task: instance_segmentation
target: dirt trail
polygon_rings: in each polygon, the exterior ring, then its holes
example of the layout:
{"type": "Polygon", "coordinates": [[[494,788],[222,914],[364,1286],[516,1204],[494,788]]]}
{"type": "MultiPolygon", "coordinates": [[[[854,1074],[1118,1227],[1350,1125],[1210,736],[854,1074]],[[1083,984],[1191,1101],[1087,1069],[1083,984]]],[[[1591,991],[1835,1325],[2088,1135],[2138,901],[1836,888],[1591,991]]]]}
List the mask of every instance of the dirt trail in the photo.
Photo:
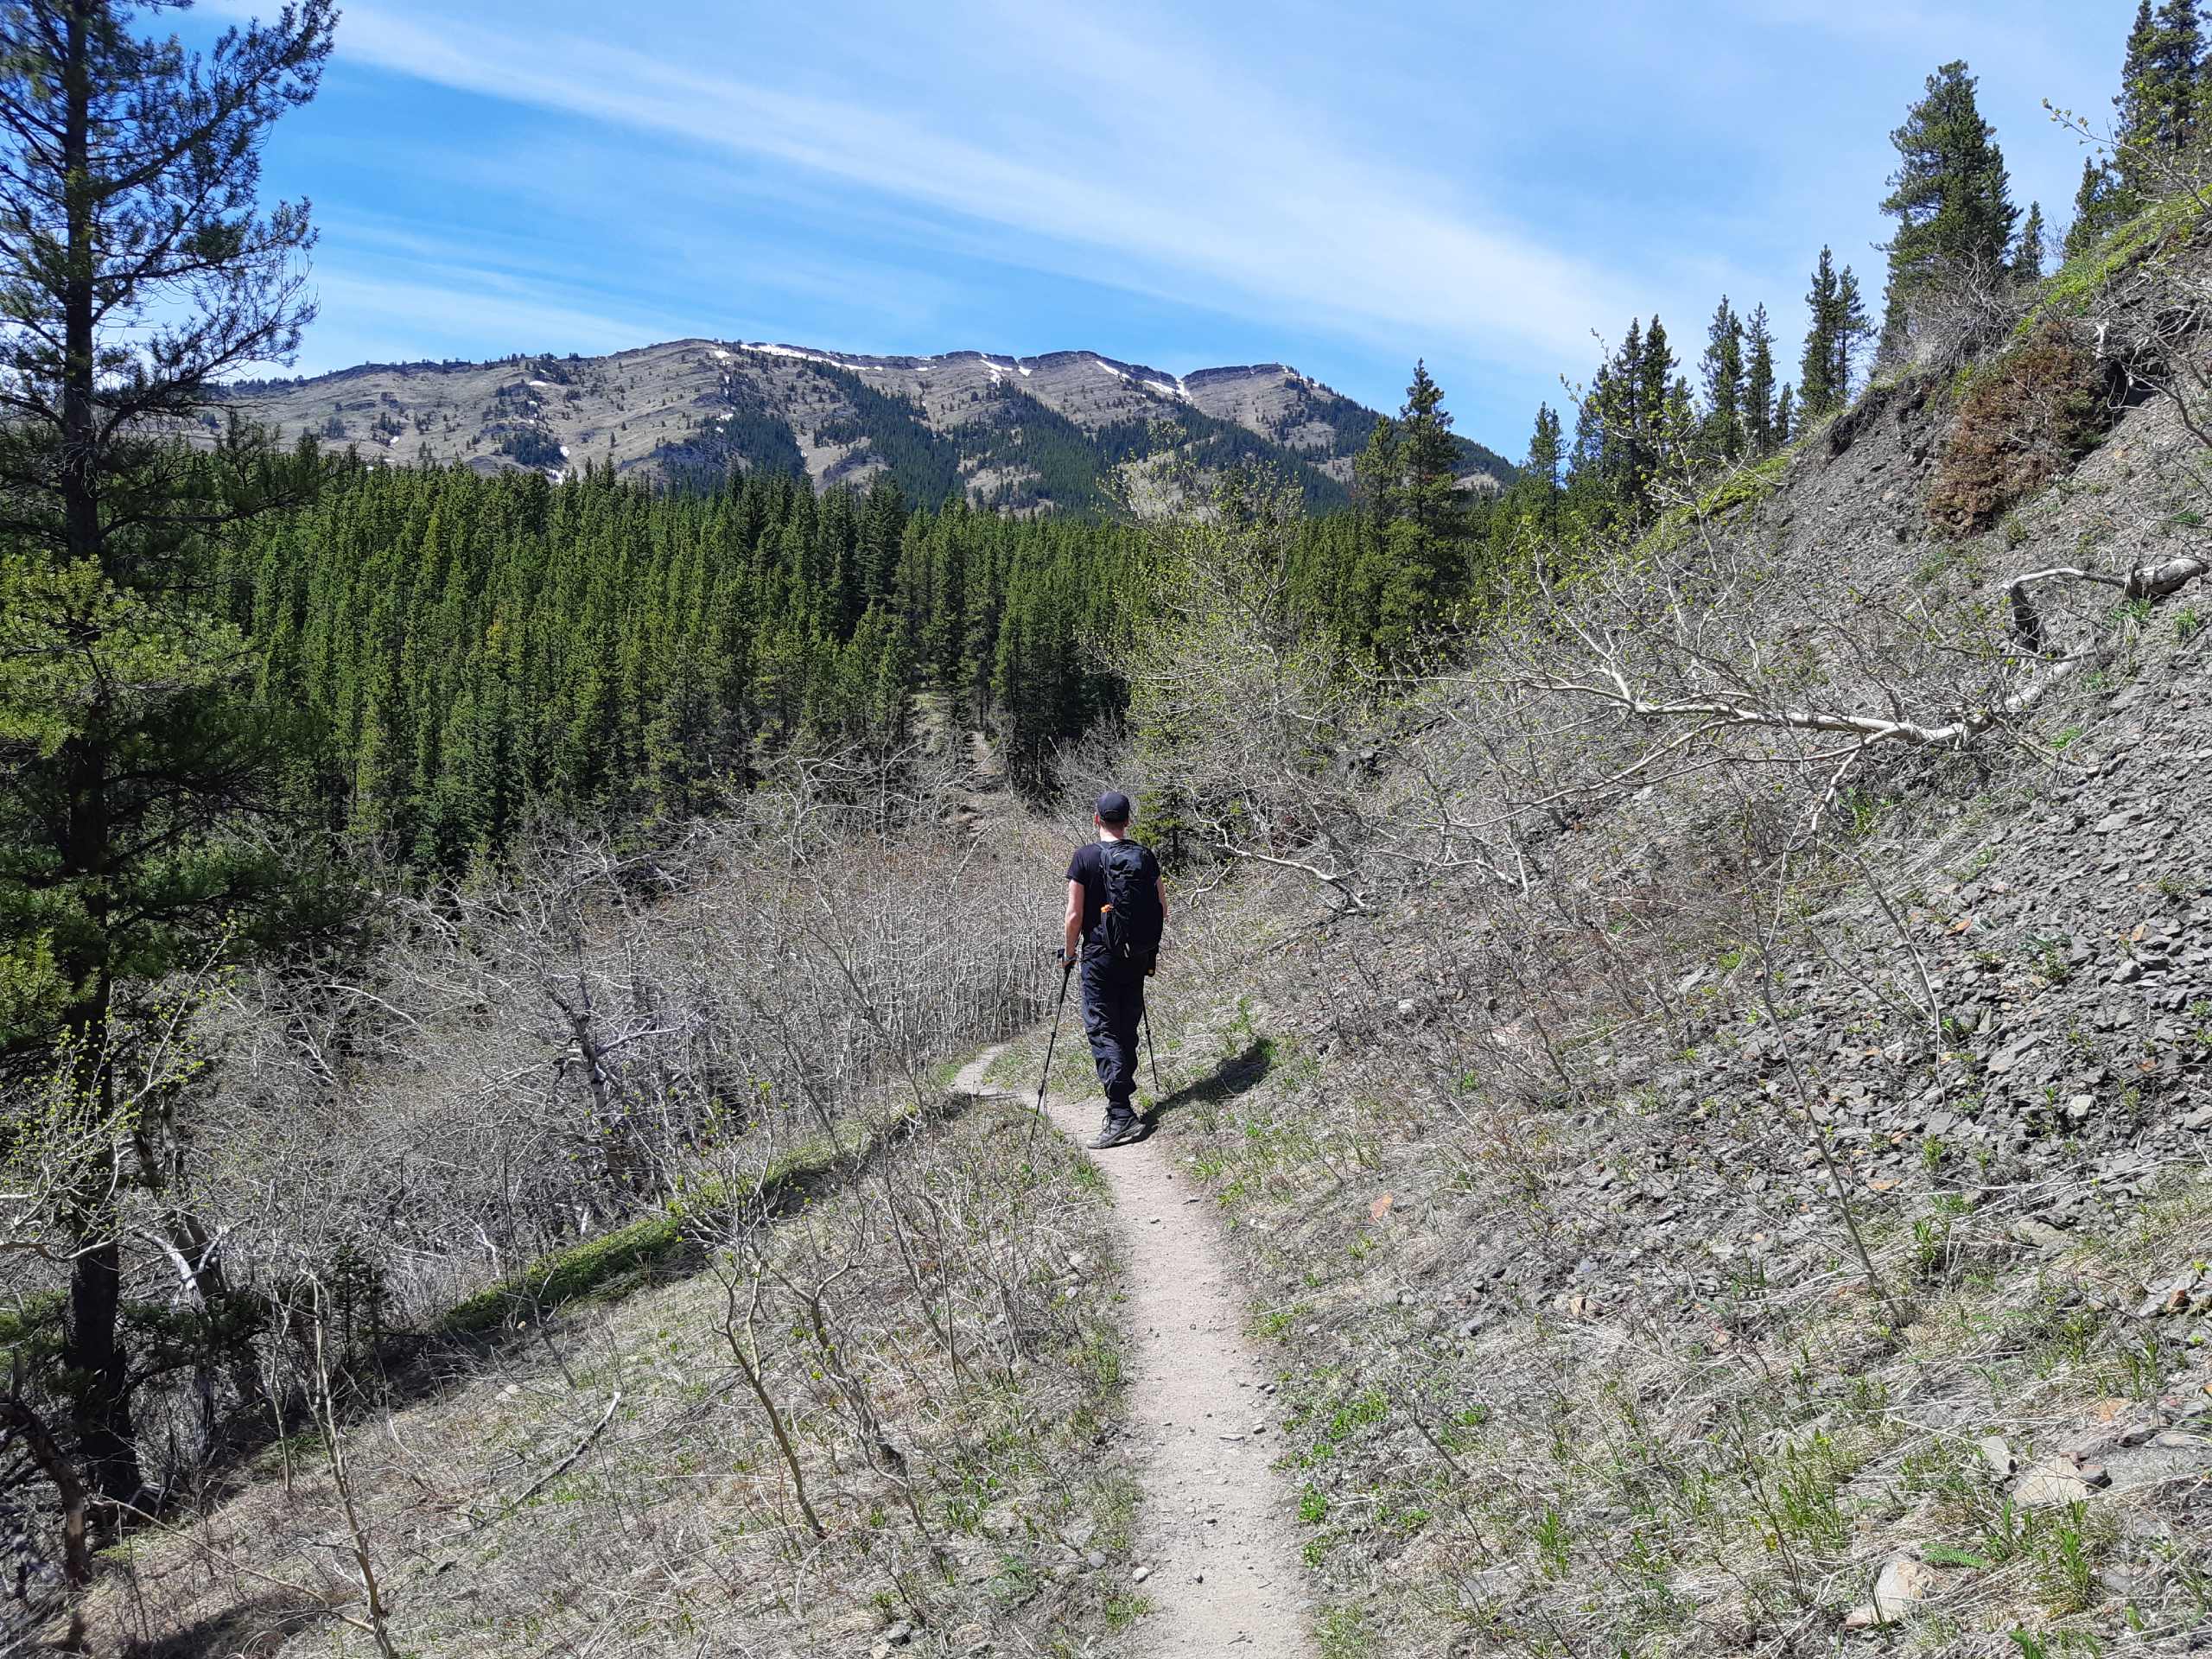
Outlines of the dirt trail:
{"type": "MultiPolygon", "coordinates": [[[[1141,1477],[1145,1495],[1132,1563],[1147,1574],[1137,1589],[1154,1610],[1134,1626],[1124,1651],[1130,1659],[1187,1659],[1235,1651],[1272,1659],[1307,1659],[1313,1653],[1296,1546],[1291,1534],[1292,1495],[1273,1465],[1281,1451],[1279,1411],[1265,1370],[1243,1333],[1247,1308],[1210,1205],[1195,1180],[1174,1170],[1164,1147],[1152,1140],[1092,1154],[1109,1183],[1127,1268],[1131,1344],[1130,1425],[1145,1448],[1141,1477]]],[[[1047,1103],[1051,1122],[1080,1144],[1097,1129],[1095,1109],[1055,1096],[1047,1103]]],[[[959,1092],[1011,1097],[1012,1091],[984,1086],[982,1077],[998,1049],[973,1060],[953,1084],[959,1092]]]]}

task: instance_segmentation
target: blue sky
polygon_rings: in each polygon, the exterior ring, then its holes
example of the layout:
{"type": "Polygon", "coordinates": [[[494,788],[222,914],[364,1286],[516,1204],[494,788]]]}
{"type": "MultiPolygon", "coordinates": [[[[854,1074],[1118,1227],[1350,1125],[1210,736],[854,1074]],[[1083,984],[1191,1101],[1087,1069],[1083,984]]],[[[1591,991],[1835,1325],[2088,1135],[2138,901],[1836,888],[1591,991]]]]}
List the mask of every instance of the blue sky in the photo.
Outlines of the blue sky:
{"type": "MultiPolygon", "coordinates": [[[[282,124],[265,159],[269,190],[312,198],[322,235],[312,272],[322,310],[296,366],[310,373],[365,360],[613,349],[699,334],[878,352],[1093,350],[1174,371],[1282,359],[1373,405],[1395,408],[1414,357],[1426,356],[1465,433],[1517,457],[1536,404],[1587,371],[1630,316],[1661,313],[1688,364],[1719,295],[1768,304],[1794,367],[1807,272],[1825,240],[1878,291],[1888,133],[1937,63],[1966,57],[2012,168],[2016,196],[2065,219],[2082,153],[2040,104],[2107,112],[2133,5],[2128,0],[1700,0],[1695,3],[1213,3],[1173,7],[955,0],[901,4],[349,0],[320,99],[282,124]]],[[[202,0],[186,32],[275,8],[275,0],[202,0]]]]}

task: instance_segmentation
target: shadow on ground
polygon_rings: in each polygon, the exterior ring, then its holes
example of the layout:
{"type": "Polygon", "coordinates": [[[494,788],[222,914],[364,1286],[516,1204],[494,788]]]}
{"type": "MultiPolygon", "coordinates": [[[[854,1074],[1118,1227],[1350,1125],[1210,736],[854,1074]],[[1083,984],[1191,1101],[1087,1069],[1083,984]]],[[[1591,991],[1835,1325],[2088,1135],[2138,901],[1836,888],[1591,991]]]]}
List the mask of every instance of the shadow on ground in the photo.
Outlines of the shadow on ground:
{"type": "Polygon", "coordinates": [[[1223,1059],[1208,1073],[1156,1102],[1141,1118],[1148,1135],[1170,1114],[1194,1104],[1213,1104],[1232,1099],[1255,1088],[1268,1075],[1274,1060],[1274,1045],[1256,1040],[1235,1055],[1223,1059]]]}
{"type": "Polygon", "coordinates": [[[327,1604],[310,1600],[303,1604],[295,1597],[279,1592],[247,1599],[228,1610],[199,1620],[192,1625],[156,1642],[126,1641],[121,1650],[125,1659],[259,1659],[276,1653],[295,1632],[329,1614],[327,1604]]]}

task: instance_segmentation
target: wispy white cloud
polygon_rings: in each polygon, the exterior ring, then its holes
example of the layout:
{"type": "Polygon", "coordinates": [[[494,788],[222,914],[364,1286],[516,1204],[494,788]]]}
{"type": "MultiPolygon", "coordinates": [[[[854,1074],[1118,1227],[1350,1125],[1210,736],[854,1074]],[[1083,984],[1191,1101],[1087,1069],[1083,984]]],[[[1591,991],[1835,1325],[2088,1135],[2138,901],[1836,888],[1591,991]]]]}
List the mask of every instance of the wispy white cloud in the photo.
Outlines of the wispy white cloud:
{"type": "MultiPolygon", "coordinates": [[[[1413,356],[1428,357],[1468,427],[1510,444],[1535,403],[1595,360],[1591,334],[1662,312],[1688,368],[1717,296],[1766,303],[1792,359],[1806,273],[1822,242],[1878,283],[1888,133],[1927,72],[1955,55],[1973,62],[2023,200],[2070,197],[2079,152],[2051,135],[2037,100],[2102,107],[2126,21],[2071,0],[1872,0],[1841,9],[1812,0],[1595,0],[1542,9],[1430,0],[1359,15],[1336,0],[1126,1],[1105,10],[1063,0],[815,0],[803,7],[593,4],[590,0],[346,0],[335,69],[317,106],[279,129],[270,188],[312,194],[328,234],[315,262],[326,308],[308,348],[318,367],[367,356],[609,346],[708,331],[884,350],[1098,348],[1178,370],[1257,356],[1287,358],[1372,402],[1391,402],[1413,356]]],[[[200,0],[198,16],[267,12],[276,0],[200,0]]]]}
{"type": "Polygon", "coordinates": [[[1630,284],[1465,200],[1463,186],[1402,168],[1239,72],[1205,41],[1122,12],[1109,29],[1091,15],[1055,6],[1006,8],[993,17],[997,48],[1026,82],[1050,89],[1047,110],[1018,99],[994,109],[954,89],[932,108],[794,90],[560,29],[494,28],[445,16],[432,23],[385,4],[349,5],[343,48],[353,58],[446,86],[678,140],[712,154],[761,160],[973,221],[1017,238],[1001,255],[1163,296],[1240,300],[1355,334],[1411,336],[1548,364],[1584,354],[1590,321],[1637,308],[1630,284]]]}

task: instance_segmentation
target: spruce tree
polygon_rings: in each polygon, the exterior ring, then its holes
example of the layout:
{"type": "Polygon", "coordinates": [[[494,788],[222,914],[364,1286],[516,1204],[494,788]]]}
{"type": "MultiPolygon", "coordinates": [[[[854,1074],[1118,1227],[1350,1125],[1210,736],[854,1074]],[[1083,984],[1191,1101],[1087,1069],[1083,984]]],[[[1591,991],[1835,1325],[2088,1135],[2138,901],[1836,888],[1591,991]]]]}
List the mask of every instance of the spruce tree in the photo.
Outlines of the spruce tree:
{"type": "Polygon", "coordinates": [[[1561,423],[1558,413],[1547,404],[1539,406],[1524,467],[1524,475],[1535,483],[1537,492],[1537,515],[1547,534],[1556,536],[1565,460],[1561,423]]]}
{"type": "Polygon", "coordinates": [[[2098,157],[2092,156],[2084,160],[2082,179],[2075,201],[2075,214],[2063,244],[2064,255],[2070,260],[2094,246],[2123,219],[2121,191],[2113,170],[2098,157]]]}
{"type": "Polygon", "coordinates": [[[1566,494],[1584,518],[1594,523],[1603,520],[1614,499],[1614,482],[1608,472],[1609,448],[1605,430],[1606,413],[1613,401],[1611,364],[1601,364],[1589,388],[1576,401],[1576,427],[1567,461],[1566,494]]]}
{"type": "Polygon", "coordinates": [[[1397,423],[1387,416],[1379,416],[1360,454],[1354,461],[1354,498],[1371,527],[1379,534],[1396,515],[1399,488],[1399,430],[1397,423]]]}
{"type": "Polygon", "coordinates": [[[1452,542],[1465,531],[1466,498],[1457,486],[1458,450],[1452,435],[1452,416],[1442,407],[1443,391],[1428,374],[1424,362],[1419,362],[1398,420],[1398,460],[1402,486],[1399,511],[1412,522],[1426,542],[1439,545],[1452,542]]]}
{"type": "Polygon", "coordinates": [[[1774,443],[1777,448],[1786,446],[1796,435],[1796,418],[1793,408],[1793,388],[1789,383],[1784,383],[1777,392],[1774,424],[1774,443]]]}
{"type": "Polygon", "coordinates": [[[1699,442],[1701,431],[1695,397],[1688,377],[1677,376],[1667,391],[1661,442],[1662,476],[1687,474],[1702,457],[1699,442]]]}
{"type": "Polygon", "coordinates": [[[1755,457],[1764,457],[1774,449],[1775,369],[1771,329],[1763,302],[1752,313],[1744,329],[1745,366],[1743,401],[1743,420],[1745,449],[1755,457]]]}
{"type": "Polygon", "coordinates": [[[2024,221],[2010,263],[2011,272],[2018,281],[2031,283],[2039,281],[2043,276],[2044,258],[2044,226],[2038,201],[2031,201],[2028,214],[2024,221]]]}
{"type": "Polygon", "coordinates": [[[1672,396],[1677,364],[1662,320],[1655,315],[1644,334],[1640,355],[1637,417],[1637,467],[1630,499],[1639,516],[1649,511],[1654,487],[1673,453],[1679,437],[1688,435],[1675,429],[1678,421],[1684,429],[1688,424],[1684,412],[1676,409],[1672,396]]]}
{"type": "Polygon", "coordinates": [[[1884,331],[1885,350],[1901,351],[1906,345],[1911,305],[1919,291],[1949,275],[1993,278],[2005,268],[2018,213],[2010,200],[2008,175],[1993,130],[1979,112],[1974,81],[1963,61],[1952,61],[1928,78],[1924,96],[1911,106],[1903,124],[1891,135],[1900,160],[1880,210],[1897,220],[1897,229],[1888,245],[1889,276],[1884,331]]]}
{"type": "MultiPolygon", "coordinates": [[[[309,316],[296,259],[312,243],[305,204],[257,207],[258,155],[271,123],[314,96],[334,20],[328,0],[307,0],[273,24],[230,31],[207,58],[133,30],[166,8],[149,0],[17,0],[0,12],[0,489],[9,502],[10,556],[0,563],[0,608],[11,620],[0,667],[0,839],[12,852],[0,871],[0,1052],[36,1065],[60,1048],[76,1106],[102,1125],[115,1121],[111,1062],[131,988],[212,948],[227,910],[251,916],[276,874],[233,831],[272,780],[272,751],[242,701],[243,645],[202,584],[206,530],[248,518],[289,493],[297,481],[242,436],[217,466],[197,461],[164,437],[218,403],[219,381],[250,365],[287,359],[309,316]]],[[[71,1239],[69,1300],[60,1357],[76,1452],[96,1492],[123,1502],[142,1497],[129,1356],[119,1338],[124,1268],[117,1192],[125,1185],[158,1188],[171,1174],[161,1122],[141,1116],[134,1134],[95,1155],[60,1202],[71,1239]]],[[[207,1302],[215,1295],[220,1252],[193,1242],[194,1220],[172,1206],[168,1221],[207,1302]]]]}
{"type": "Polygon", "coordinates": [[[2118,93],[2113,98],[2113,155],[2108,162],[2096,157],[2085,162],[2083,180],[2076,202],[2075,234],[2082,246],[2093,245],[2101,235],[2139,210],[2145,200],[2144,187],[2158,164],[2158,135],[2167,96],[2157,69],[2160,31],[2151,0],[2140,0],[2126,40],[2118,93]]]}
{"type": "Polygon", "coordinates": [[[1853,270],[1847,265],[1838,277],[1834,302],[1834,312],[1827,332],[1832,353],[1827,380],[1836,405],[1847,404],[1852,397],[1854,365],[1873,331],[1853,270]]]}
{"type": "Polygon", "coordinates": [[[1800,400],[1806,416],[1816,417],[1835,405],[1843,393],[1833,382],[1840,286],[1829,247],[1823,246],[1806,296],[1808,330],[1802,353],[1798,385],[1800,400]]]}
{"type": "Polygon", "coordinates": [[[1468,518],[1465,497],[1457,484],[1458,448],[1451,435],[1452,417],[1442,407],[1443,392],[1420,361],[1397,418],[1379,422],[1356,469],[1368,508],[1370,537],[1362,585],[1376,648],[1386,657],[1402,652],[1460,596],[1466,575],[1468,518]]]}
{"type": "Polygon", "coordinates": [[[1637,509],[1637,494],[1643,454],[1642,447],[1643,330],[1641,318],[1632,319],[1611,364],[1601,369],[1595,384],[1604,398],[1599,423],[1604,445],[1602,474],[1613,505],[1633,514],[1637,509]]]}
{"type": "Polygon", "coordinates": [[[2167,0],[2158,10],[2146,41],[2135,91],[2134,129],[2126,136],[2134,142],[2119,151],[2125,168],[2132,154],[2137,172],[2130,182],[2139,204],[2174,189],[2176,161],[2195,144],[2198,130],[2204,54],[2202,31],[2196,0],[2167,0]]]}
{"type": "Polygon", "coordinates": [[[1747,423],[1745,407],[1745,330],[1725,294],[1719,304],[1708,328],[1708,342],[1700,365],[1707,411],[1704,430],[1706,453],[1723,460],[1732,460],[1744,449],[1747,423]]]}

